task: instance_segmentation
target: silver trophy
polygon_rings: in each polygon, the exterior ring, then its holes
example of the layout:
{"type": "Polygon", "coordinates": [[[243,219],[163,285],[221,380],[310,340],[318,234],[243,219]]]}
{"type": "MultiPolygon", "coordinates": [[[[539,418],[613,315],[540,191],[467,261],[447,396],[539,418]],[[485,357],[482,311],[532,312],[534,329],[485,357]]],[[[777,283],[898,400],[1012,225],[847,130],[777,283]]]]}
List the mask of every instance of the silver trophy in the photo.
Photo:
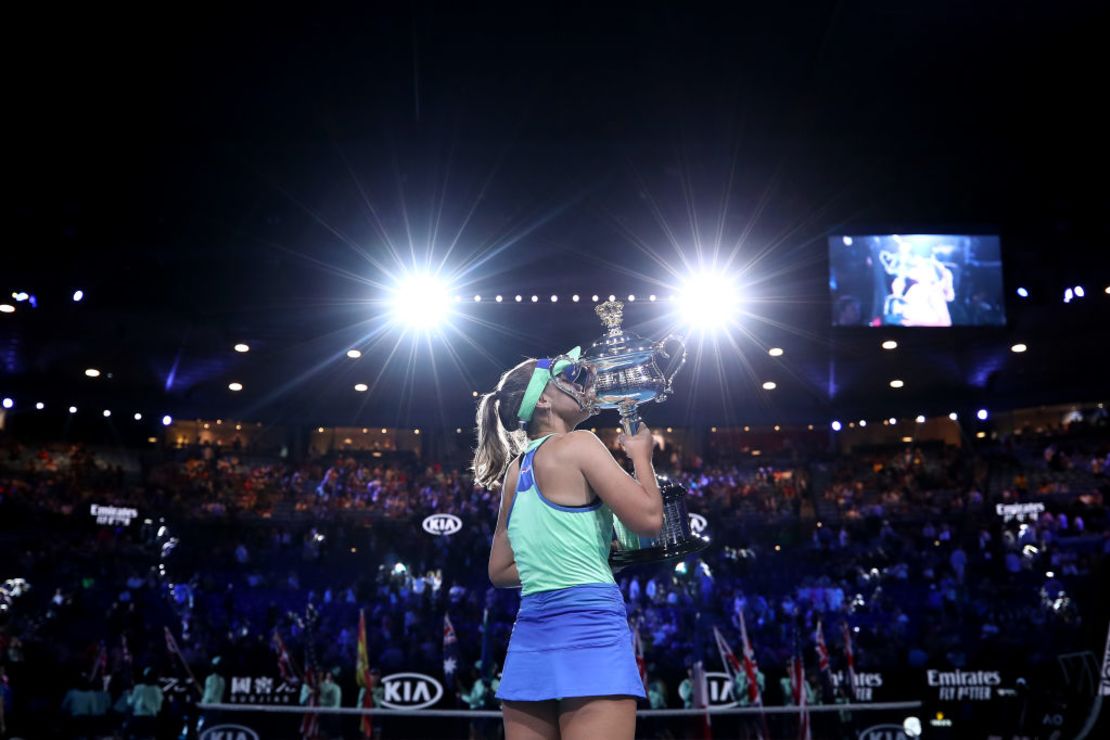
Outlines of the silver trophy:
{"type": "MultiPolygon", "coordinates": [[[[596,312],[608,330],[607,334],[595,340],[576,363],[577,372],[551,377],[559,388],[577,399],[584,409],[595,413],[603,409],[618,409],[625,434],[634,435],[641,421],[638,410],[639,405],[652,401],[662,402],[672,394],[672,380],[686,361],[685,343],[673,334],[655,343],[621,327],[624,303],[617,301],[609,301],[596,307],[596,312]],[[668,345],[677,345],[675,351],[667,352],[668,345]],[[665,371],[659,367],[661,360],[666,362],[665,371]]],[[[704,549],[709,543],[708,538],[691,533],[683,486],[657,475],[657,482],[663,498],[664,509],[662,530],[656,537],[641,537],[628,529],[614,517],[615,546],[610,555],[610,565],[617,566],[674,560],[704,549]]],[[[555,359],[553,366],[561,360],[575,361],[566,356],[555,359]]]]}

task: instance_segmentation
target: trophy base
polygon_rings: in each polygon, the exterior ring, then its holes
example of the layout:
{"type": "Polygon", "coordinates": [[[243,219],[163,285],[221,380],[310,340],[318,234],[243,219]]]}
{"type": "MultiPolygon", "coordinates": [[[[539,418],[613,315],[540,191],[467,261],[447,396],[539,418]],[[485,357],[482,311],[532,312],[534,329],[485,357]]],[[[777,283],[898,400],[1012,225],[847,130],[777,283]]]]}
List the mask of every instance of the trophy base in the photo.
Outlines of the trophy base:
{"type": "Polygon", "coordinates": [[[678,560],[706,549],[710,543],[709,538],[701,535],[691,535],[689,539],[676,544],[642,549],[618,550],[610,552],[609,565],[613,567],[623,567],[632,565],[657,564],[678,560]]]}

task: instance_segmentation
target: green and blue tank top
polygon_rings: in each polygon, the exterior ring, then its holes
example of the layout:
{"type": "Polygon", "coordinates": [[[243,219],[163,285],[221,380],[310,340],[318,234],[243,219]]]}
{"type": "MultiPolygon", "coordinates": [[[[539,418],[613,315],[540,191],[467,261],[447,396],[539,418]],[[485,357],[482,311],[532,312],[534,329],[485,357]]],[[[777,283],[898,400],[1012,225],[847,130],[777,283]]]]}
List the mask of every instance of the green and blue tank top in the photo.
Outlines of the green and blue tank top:
{"type": "Polygon", "coordinates": [[[546,435],[530,442],[522,459],[514,499],[507,516],[507,530],[522,585],[522,595],[588,584],[615,584],[608,561],[613,531],[613,514],[610,508],[599,500],[587,506],[570,507],[554,503],[545,497],[537,485],[533,471],[533,462],[537,449],[552,435],[546,435]]]}

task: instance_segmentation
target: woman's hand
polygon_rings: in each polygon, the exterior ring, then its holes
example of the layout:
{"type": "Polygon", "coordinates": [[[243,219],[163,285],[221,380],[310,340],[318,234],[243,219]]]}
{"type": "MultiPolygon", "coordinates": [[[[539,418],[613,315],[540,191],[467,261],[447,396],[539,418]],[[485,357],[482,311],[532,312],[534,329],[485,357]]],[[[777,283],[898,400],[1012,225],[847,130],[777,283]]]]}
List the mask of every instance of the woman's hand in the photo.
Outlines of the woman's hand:
{"type": "Polygon", "coordinates": [[[629,437],[623,430],[618,437],[618,443],[631,460],[651,459],[654,443],[651,432],[645,423],[641,422],[635,436],[629,437]]]}

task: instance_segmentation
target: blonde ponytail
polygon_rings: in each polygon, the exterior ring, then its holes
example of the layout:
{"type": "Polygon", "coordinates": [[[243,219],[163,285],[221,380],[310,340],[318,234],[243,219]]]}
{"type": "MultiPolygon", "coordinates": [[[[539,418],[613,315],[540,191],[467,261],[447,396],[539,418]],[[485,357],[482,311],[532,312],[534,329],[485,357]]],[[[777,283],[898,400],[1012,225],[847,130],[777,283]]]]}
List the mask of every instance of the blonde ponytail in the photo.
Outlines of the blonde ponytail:
{"type": "Polygon", "coordinates": [[[499,488],[510,461],[526,449],[529,439],[527,431],[520,428],[516,415],[536,364],[536,360],[530,358],[503,374],[496,390],[481,396],[476,414],[477,444],[472,465],[475,483],[491,490],[499,488]]]}

